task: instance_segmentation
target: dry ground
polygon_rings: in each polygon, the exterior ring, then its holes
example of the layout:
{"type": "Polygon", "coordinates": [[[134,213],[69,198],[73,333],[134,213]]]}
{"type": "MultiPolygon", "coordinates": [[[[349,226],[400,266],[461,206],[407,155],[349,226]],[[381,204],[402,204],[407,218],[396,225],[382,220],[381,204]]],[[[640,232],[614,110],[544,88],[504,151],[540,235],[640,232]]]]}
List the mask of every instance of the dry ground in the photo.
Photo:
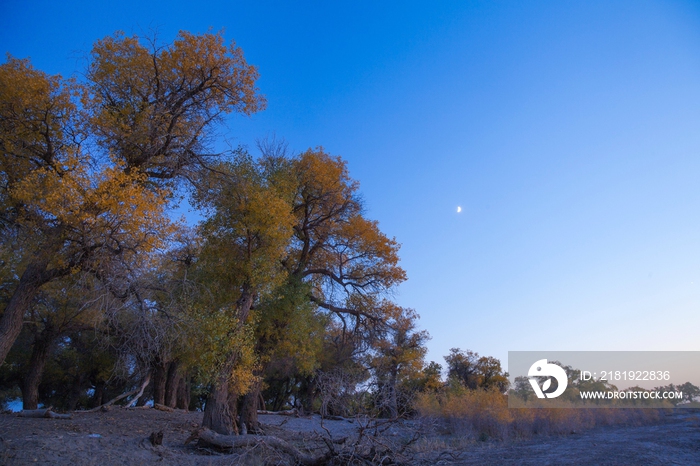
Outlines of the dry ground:
{"type": "MultiPolygon", "coordinates": [[[[108,412],[77,413],[69,420],[19,418],[14,414],[0,414],[0,464],[95,465],[137,465],[141,464],[188,465],[261,464],[289,464],[287,456],[259,448],[240,454],[225,454],[183,443],[201,422],[201,413],[163,412],[150,409],[115,408],[108,412]],[[150,432],[163,431],[163,445],[154,447],[148,440],[150,432]]],[[[678,409],[660,424],[634,427],[622,426],[603,427],[571,435],[542,437],[524,441],[502,442],[466,442],[453,438],[449,439],[428,433],[416,443],[409,464],[456,464],[555,465],[566,464],[637,465],[700,465],[700,412],[678,409]]],[[[260,418],[268,434],[284,438],[302,450],[321,452],[324,447],[319,435],[328,435],[322,427],[318,417],[302,418],[261,414],[260,418]]],[[[334,438],[357,435],[357,421],[327,420],[323,422],[334,438]]],[[[409,423],[385,434],[390,437],[399,438],[410,434],[412,429],[418,428],[418,423],[409,423]]]]}
{"type": "Polygon", "coordinates": [[[700,465],[700,416],[697,411],[676,410],[667,417],[664,423],[642,426],[607,426],[564,436],[550,436],[515,442],[490,442],[460,451],[456,459],[447,455],[445,464],[474,465],[526,465],[530,466],[561,465],[602,465],[615,466],[632,465],[636,466],[649,465],[700,465]]]}

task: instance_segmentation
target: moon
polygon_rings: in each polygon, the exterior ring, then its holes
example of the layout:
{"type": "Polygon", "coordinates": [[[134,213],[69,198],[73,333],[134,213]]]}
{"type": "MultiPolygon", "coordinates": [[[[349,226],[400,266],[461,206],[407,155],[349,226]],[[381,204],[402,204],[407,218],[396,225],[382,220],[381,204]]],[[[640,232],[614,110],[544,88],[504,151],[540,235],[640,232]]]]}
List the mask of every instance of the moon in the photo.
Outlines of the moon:
{"type": "Polygon", "coordinates": [[[462,210],[461,206],[458,206],[457,209],[457,213],[460,213],[462,210]]]}

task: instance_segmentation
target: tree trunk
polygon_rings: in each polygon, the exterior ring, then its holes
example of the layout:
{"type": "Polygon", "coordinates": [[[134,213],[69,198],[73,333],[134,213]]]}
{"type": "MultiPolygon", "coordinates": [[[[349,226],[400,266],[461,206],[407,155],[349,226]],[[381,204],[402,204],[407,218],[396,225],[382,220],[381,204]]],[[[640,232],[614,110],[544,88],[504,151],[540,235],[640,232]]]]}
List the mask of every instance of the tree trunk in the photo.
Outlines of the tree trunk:
{"type": "Polygon", "coordinates": [[[178,384],[177,397],[177,408],[182,409],[189,410],[190,400],[190,383],[189,376],[186,372],[180,379],[180,383],[178,384]]]}
{"type": "Polygon", "coordinates": [[[394,419],[398,417],[398,405],[396,385],[397,385],[397,374],[395,370],[391,370],[390,374],[388,386],[389,394],[388,392],[389,413],[391,418],[394,419]]]}
{"type": "Polygon", "coordinates": [[[238,413],[239,415],[238,404],[239,398],[239,394],[229,389],[228,404],[229,408],[228,408],[232,418],[234,419],[233,425],[233,429],[236,434],[241,434],[245,433],[239,428],[242,427],[235,422],[239,418],[238,413]]]}
{"type": "Polygon", "coordinates": [[[174,361],[169,364],[166,382],[165,395],[165,405],[172,408],[175,408],[177,404],[177,391],[179,383],[180,376],[178,372],[179,365],[179,361],[174,361]]]}
{"type": "Polygon", "coordinates": [[[43,375],[43,371],[48,357],[48,351],[53,339],[53,336],[50,331],[44,330],[36,339],[33,345],[27,374],[24,378],[22,386],[23,406],[23,410],[36,410],[38,406],[38,389],[43,375]]]}
{"type": "Polygon", "coordinates": [[[315,376],[306,376],[304,382],[305,388],[300,391],[301,400],[300,407],[303,415],[311,414],[313,411],[314,404],[316,400],[316,395],[317,381],[315,376]]]}
{"type": "Polygon", "coordinates": [[[260,426],[258,418],[258,414],[260,395],[262,381],[259,377],[258,379],[251,388],[250,392],[244,396],[240,415],[240,421],[241,429],[243,429],[244,423],[249,434],[257,434],[260,430],[260,426]]]}
{"type": "Polygon", "coordinates": [[[93,398],[90,404],[92,408],[93,407],[102,405],[104,397],[104,393],[105,383],[104,381],[100,381],[95,384],[95,386],[93,398]]]}
{"type": "Polygon", "coordinates": [[[232,414],[229,403],[229,386],[228,375],[220,377],[218,381],[212,389],[207,399],[206,405],[202,422],[202,426],[223,435],[238,434],[235,424],[235,413],[232,414]]]}
{"type": "Polygon", "coordinates": [[[154,376],[153,383],[153,391],[154,403],[165,405],[165,398],[167,374],[167,370],[168,364],[157,360],[154,364],[153,372],[154,376]]]}
{"type": "Polygon", "coordinates": [[[73,382],[68,400],[68,410],[72,411],[76,410],[78,402],[79,402],[84,379],[84,373],[80,372],[75,375],[73,382]]]}
{"type": "Polygon", "coordinates": [[[40,287],[49,281],[53,278],[53,274],[47,272],[48,263],[52,255],[49,250],[44,254],[39,255],[26,268],[0,319],[0,366],[4,363],[6,357],[21,331],[23,322],[23,318],[40,287]]]}

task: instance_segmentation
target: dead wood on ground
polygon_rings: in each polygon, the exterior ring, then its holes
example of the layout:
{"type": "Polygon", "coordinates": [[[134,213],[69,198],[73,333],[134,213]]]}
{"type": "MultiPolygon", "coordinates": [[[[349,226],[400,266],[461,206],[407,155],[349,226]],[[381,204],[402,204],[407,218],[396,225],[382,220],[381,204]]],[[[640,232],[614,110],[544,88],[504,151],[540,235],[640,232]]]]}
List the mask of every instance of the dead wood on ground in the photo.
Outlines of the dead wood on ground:
{"type": "Polygon", "coordinates": [[[169,412],[173,412],[176,410],[175,409],[158,403],[154,403],[153,408],[160,411],[169,412]]]}
{"type": "Polygon", "coordinates": [[[222,435],[205,428],[196,430],[188,439],[187,443],[197,438],[203,443],[221,448],[252,448],[261,445],[265,445],[271,448],[285,453],[291,456],[297,463],[310,466],[327,464],[331,455],[330,451],[321,455],[316,456],[302,452],[287,442],[279,438],[270,436],[250,435],[222,435]]]}
{"type": "Polygon", "coordinates": [[[299,414],[297,409],[289,409],[291,410],[275,411],[261,410],[257,410],[258,415],[259,414],[266,415],[273,415],[294,416],[298,416],[299,414]]]}
{"type": "Polygon", "coordinates": [[[71,419],[73,414],[61,414],[53,412],[51,407],[46,409],[24,410],[18,413],[18,417],[37,418],[67,419],[71,419]]]}
{"type": "Polygon", "coordinates": [[[151,374],[149,372],[140,387],[130,391],[122,394],[103,404],[89,410],[82,411],[80,412],[86,413],[90,413],[99,411],[123,399],[135,394],[140,394],[133,400],[137,400],[142,395],[145,388],[150,381],[151,374]]]}

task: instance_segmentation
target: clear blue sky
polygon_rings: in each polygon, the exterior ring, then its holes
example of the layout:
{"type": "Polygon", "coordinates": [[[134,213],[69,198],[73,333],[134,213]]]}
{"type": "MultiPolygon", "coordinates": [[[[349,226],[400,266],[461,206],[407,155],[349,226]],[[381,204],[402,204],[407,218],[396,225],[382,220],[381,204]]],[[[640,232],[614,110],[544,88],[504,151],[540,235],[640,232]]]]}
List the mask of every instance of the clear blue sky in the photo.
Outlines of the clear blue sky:
{"type": "Polygon", "coordinates": [[[398,290],[397,301],[420,312],[420,325],[431,333],[429,358],[439,362],[452,346],[506,359],[508,350],[700,350],[700,4],[680,1],[482,2],[238,2],[124,1],[118,6],[100,2],[5,0],[0,3],[0,49],[20,58],[29,56],[40,70],[69,75],[84,68],[84,58],[94,41],[119,29],[131,34],[157,30],[162,41],[171,41],[179,29],[198,32],[226,28],[226,39],[235,39],[262,74],[258,85],[269,101],[268,110],[250,118],[232,117],[225,135],[234,142],[254,146],[255,139],[273,132],[287,140],[296,152],[319,145],[348,160],[351,174],[360,181],[369,216],[402,244],[401,258],[410,279],[398,290]]]}

